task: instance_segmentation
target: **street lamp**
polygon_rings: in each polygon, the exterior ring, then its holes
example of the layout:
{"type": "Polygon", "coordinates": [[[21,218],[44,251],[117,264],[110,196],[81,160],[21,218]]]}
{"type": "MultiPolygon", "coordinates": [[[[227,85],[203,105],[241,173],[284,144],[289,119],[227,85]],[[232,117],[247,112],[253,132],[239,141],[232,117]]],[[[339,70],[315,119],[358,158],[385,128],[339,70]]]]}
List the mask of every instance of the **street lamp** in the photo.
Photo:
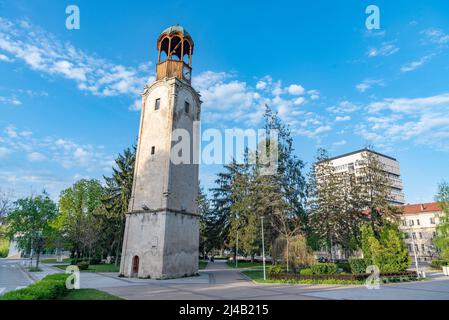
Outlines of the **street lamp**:
{"type": "Polygon", "coordinates": [[[235,267],[238,268],[238,232],[237,230],[236,244],[236,248],[235,263],[235,267]]]}
{"type": "Polygon", "coordinates": [[[416,271],[418,278],[420,277],[419,270],[418,260],[416,250],[416,246],[414,237],[414,233],[412,229],[411,239],[412,237],[412,244],[413,250],[415,261],[415,265],[416,271]]]}
{"type": "Polygon", "coordinates": [[[263,267],[263,277],[265,281],[266,279],[266,273],[265,260],[265,256],[264,239],[264,227],[263,220],[264,222],[264,218],[262,215],[261,220],[261,224],[262,242],[262,249],[263,267]]]}

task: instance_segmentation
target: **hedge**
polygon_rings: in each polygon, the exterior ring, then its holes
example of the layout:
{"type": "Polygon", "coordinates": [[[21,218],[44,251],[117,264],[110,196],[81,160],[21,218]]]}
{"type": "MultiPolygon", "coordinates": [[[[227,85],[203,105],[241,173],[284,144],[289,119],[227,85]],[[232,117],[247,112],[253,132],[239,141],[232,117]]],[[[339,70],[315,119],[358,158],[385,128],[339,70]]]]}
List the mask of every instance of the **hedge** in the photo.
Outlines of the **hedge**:
{"type": "Polygon", "coordinates": [[[62,296],[67,293],[66,280],[69,275],[67,274],[54,274],[47,276],[41,280],[29,286],[29,287],[9,292],[0,297],[0,300],[52,300],[62,296]]]}
{"type": "Polygon", "coordinates": [[[435,260],[431,261],[431,267],[437,269],[442,269],[443,266],[447,266],[449,265],[449,261],[447,260],[435,260]]]}
{"type": "Polygon", "coordinates": [[[313,265],[312,265],[310,269],[311,269],[313,274],[318,275],[329,275],[336,274],[337,272],[337,265],[334,263],[318,263],[313,265]]]}
{"type": "Polygon", "coordinates": [[[352,273],[355,274],[365,273],[366,271],[367,266],[369,265],[365,259],[361,258],[350,258],[349,260],[350,268],[352,273]]]}
{"type": "MultiPolygon", "coordinates": [[[[305,274],[302,272],[309,269],[304,269],[299,273],[269,273],[268,278],[274,280],[314,280],[318,281],[325,280],[330,280],[353,281],[365,281],[371,274],[364,273],[362,274],[308,274],[308,272],[305,274]]],[[[386,279],[392,279],[404,277],[408,278],[417,279],[417,274],[413,271],[406,271],[404,272],[384,273],[380,273],[380,277],[386,279]]]]}

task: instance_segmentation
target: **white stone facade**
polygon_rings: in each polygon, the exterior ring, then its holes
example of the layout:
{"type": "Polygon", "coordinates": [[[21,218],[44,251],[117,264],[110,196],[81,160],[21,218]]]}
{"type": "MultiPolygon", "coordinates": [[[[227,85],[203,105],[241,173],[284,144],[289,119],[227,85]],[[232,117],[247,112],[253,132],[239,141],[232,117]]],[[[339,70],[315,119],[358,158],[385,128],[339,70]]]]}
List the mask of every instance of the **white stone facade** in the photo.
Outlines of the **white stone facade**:
{"type": "Polygon", "coordinates": [[[410,256],[414,257],[415,251],[419,261],[430,261],[437,258],[438,253],[433,243],[433,239],[438,234],[436,229],[440,221],[439,217],[442,213],[437,203],[425,203],[419,204],[405,205],[403,208],[404,212],[401,217],[400,228],[407,236],[405,240],[410,256]],[[415,250],[412,249],[414,245],[415,250]]]}
{"type": "Polygon", "coordinates": [[[121,264],[121,275],[129,277],[154,278],[158,279],[180,277],[195,274],[198,270],[199,224],[197,212],[198,180],[198,164],[193,164],[194,144],[194,135],[199,142],[199,133],[194,128],[194,122],[199,121],[201,106],[199,94],[185,81],[174,77],[159,80],[146,87],[142,97],[142,108],[132,196],[129,207],[126,222],[121,264]],[[189,149],[181,151],[189,153],[190,159],[189,163],[174,164],[170,159],[170,152],[179,140],[172,133],[177,129],[185,129],[189,134],[189,149]]]}

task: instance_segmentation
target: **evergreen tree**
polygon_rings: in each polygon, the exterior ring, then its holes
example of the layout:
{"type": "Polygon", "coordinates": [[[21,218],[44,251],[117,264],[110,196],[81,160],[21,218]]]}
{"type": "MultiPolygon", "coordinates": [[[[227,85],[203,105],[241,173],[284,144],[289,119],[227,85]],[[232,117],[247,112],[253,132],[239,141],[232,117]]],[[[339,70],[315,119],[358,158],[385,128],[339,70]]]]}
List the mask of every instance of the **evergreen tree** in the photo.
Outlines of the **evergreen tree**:
{"type": "Polygon", "coordinates": [[[117,266],[122,246],[126,216],[132,193],[136,152],[136,146],[124,150],[123,154],[119,154],[115,161],[115,165],[112,169],[113,171],[111,177],[104,177],[105,182],[104,193],[102,200],[105,210],[99,217],[102,219],[104,227],[103,238],[103,242],[108,254],[115,256],[115,263],[117,266]]]}

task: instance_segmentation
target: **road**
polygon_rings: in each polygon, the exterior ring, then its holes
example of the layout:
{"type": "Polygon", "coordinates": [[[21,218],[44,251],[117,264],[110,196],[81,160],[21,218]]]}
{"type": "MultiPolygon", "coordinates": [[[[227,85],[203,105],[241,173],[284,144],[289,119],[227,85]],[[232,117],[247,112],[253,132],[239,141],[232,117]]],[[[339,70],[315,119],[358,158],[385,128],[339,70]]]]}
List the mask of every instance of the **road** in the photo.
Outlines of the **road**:
{"type": "Polygon", "coordinates": [[[15,290],[19,288],[25,287],[29,285],[33,282],[25,272],[20,269],[19,263],[23,263],[19,260],[10,260],[0,259],[0,294],[15,290]]]}

